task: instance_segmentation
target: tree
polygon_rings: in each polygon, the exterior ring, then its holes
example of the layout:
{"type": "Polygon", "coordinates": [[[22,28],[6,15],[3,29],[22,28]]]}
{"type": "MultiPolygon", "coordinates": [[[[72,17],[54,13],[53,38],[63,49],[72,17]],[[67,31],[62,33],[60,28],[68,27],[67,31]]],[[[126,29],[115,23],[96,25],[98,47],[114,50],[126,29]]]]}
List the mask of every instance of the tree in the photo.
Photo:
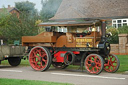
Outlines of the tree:
{"type": "MultiPolygon", "coordinates": [[[[18,17],[17,18],[16,14],[10,14],[9,16],[5,16],[1,14],[0,17],[3,17],[1,18],[0,19],[0,29],[1,27],[0,32],[1,32],[0,34],[9,41],[7,41],[7,43],[11,44],[15,41],[13,40],[19,40],[21,41],[22,36],[31,36],[35,35],[34,36],[38,34],[38,31],[39,27],[37,25],[36,21],[40,19],[39,18],[37,11],[36,10],[34,14],[32,14],[33,12],[31,11],[35,9],[36,8],[32,8],[32,9],[28,7],[29,8],[24,8],[24,6],[21,6],[21,9],[19,6],[18,9],[22,11],[20,11],[20,16],[18,17]],[[26,11],[28,10],[29,12],[26,11]]],[[[29,4],[32,2],[29,2],[28,5],[29,7],[29,4]]],[[[18,2],[16,3],[20,3],[22,2],[18,2]]],[[[34,6],[33,4],[32,7],[34,6]]]]}
{"type": "Polygon", "coordinates": [[[20,40],[21,41],[22,36],[33,36],[34,34],[34,36],[38,34],[38,28],[35,23],[38,19],[35,17],[31,19],[27,17],[24,15],[20,15],[20,18],[16,17],[18,16],[12,15],[11,16],[8,20],[8,26],[3,27],[3,28],[2,32],[4,37],[7,39],[8,39],[8,43],[13,43],[15,39],[16,40],[20,40]]]}
{"type": "Polygon", "coordinates": [[[31,16],[39,14],[38,13],[36,8],[35,10],[35,4],[31,2],[27,1],[23,1],[21,2],[17,2],[16,1],[15,6],[20,12],[25,14],[30,17],[31,16]]]}
{"type": "Polygon", "coordinates": [[[8,21],[7,20],[10,16],[10,12],[9,14],[6,8],[3,8],[1,12],[0,13],[0,25],[1,27],[6,25],[8,21]]]}
{"type": "Polygon", "coordinates": [[[42,5],[42,9],[40,13],[41,17],[43,21],[48,21],[48,19],[52,18],[54,16],[58,9],[62,1],[63,0],[44,0],[46,1],[43,0],[41,1],[42,5]]]}
{"type": "Polygon", "coordinates": [[[3,36],[4,35],[2,31],[4,28],[5,27],[9,26],[8,25],[8,22],[11,15],[10,16],[10,12],[9,14],[6,8],[3,8],[1,12],[0,13],[0,36],[3,36]]]}

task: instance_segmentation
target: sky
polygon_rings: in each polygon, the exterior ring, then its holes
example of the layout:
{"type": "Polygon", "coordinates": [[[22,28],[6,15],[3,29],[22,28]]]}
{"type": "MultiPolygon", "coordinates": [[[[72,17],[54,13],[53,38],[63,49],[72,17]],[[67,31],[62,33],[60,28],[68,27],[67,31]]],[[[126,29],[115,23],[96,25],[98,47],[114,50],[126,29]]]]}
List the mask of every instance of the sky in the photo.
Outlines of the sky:
{"type": "Polygon", "coordinates": [[[42,7],[41,2],[41,0],[0,0],[0,7],[1,9],[4,5],[6,9],[7,8],[9,4],[12,8],[13,7],[15,6],[15,2],[28,1],[32,2],[36,4],[35,6],[36,10],[37,8],[39,12],[40,11],[42,7]]]}

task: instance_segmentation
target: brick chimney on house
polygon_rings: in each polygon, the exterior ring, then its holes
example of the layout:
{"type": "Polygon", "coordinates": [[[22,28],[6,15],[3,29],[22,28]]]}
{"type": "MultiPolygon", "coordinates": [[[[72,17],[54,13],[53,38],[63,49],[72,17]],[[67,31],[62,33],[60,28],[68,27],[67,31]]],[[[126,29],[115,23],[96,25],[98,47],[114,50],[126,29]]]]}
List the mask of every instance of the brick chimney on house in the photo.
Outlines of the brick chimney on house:
{"type": "Polygon", "coordinates": [[[10,8],[10,5],[8,5],[8,8],[10,8]]]}

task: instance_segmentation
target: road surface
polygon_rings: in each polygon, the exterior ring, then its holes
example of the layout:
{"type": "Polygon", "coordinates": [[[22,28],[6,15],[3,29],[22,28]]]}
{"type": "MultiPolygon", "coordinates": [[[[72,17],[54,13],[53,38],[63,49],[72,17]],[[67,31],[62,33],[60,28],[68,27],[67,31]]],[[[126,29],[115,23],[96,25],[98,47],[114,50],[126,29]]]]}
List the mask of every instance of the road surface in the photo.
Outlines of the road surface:
{"type": "Polygon", "coordinates": [[[59,70],[57,69],[51,68],[48,70],[44,72],[34,71],[30,66],[26,67],[19,66],[19,67],[4,66],[0,66],[0,78],[6,78],[17,79],[34,80],[48,81],[53,82],[70,83],[76,85],[128,85],[128,75],[113,73],[109,73],[103,72],[99,75],[90,75],[85,72],[81,72],[80,70],[71,70],[67,69],[63,70],[59,70]]]}

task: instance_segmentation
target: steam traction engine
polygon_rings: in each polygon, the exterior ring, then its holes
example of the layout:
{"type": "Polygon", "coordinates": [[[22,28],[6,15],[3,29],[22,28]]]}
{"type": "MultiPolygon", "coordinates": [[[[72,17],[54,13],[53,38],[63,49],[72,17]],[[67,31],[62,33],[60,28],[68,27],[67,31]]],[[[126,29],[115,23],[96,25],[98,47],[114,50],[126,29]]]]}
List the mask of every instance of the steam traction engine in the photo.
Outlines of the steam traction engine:
{"type": "MultiPolygon", "coordinates": [[[[93,31],[86,33],[72,33],[66,32],[68,33],[56,32],[44,32],[38,35],[34,36],[23,36],[22,39],[22,45],[32,47],[32,48],[29,54],[29,60],[31,67],[35,70],[39,71],[43,71],[48,70],[51,65],[52,64],[55,68],[59,68],[63,69],[67,67],[69,65],[74,64],[72,65],[78,64],[82,67],[84,66],[87,72],[88,73],[93,74],[97,74],[101,73],[103,69],[108,72],[115,72],[118,70],[119,66],[119,60],[116,55],[110,54],[110,44],[107,40],[107,36],[105,32],[105,24],[103,20],[101,23],[101,33],[96,31],[95,27],[93,30],[93,31]]],[[[73,25],[69,23],[67,24],[49,24],[45,23],[41,25],[44,26],[69,26],[73,25]]],[[[76,24],[75,22],[74,26],[76,24]]],[[[78,23],[77,25],[79,25],[78,23]]]]}

